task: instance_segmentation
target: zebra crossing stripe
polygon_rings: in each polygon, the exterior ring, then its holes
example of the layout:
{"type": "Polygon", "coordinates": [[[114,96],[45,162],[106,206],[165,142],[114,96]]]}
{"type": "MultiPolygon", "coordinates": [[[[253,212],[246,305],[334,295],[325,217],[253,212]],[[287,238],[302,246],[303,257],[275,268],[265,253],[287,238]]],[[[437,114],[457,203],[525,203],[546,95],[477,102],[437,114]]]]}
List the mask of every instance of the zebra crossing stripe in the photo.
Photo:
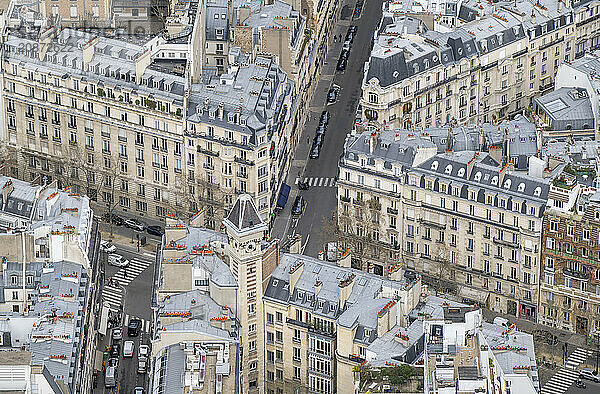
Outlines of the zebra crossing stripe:
{"type": "MultiPolygon", "coordinates": [[[[307,183],[309,187],[333,187],[336,185],[336,181],[335,177],[331,178],[332,177],[305,177],[303,181],[303,183],[307,183]]],[[[297,177],[295,181],[296,186],[302,179],[302,178],[297,177]]]]}
{"type": "Polygon", "coordinates": [[[295,181],[296,186],[298,184],[300,179],[297,177],[295,181]]]}
{"type": "Polygon", "coordinates": [[[151,321],[149,320],[144,319],[129,315],[130,314],[125,314],[124,325],[124,326],[128,326],[129,322],[134,319],[137,319],[141,321],[141,330],[145,332],[150,333],[151,325],[151,321]]]}
{"type": "Polygon", "coordinates": [[[591,353],[585,349],[581,348],[577,348],[569,357],[564,367],[563,367],[546,383],[542,389],[542,394],[562,394],[568,390],[568,389],[578,377],[579,375],[577,368],[591,353]]]}

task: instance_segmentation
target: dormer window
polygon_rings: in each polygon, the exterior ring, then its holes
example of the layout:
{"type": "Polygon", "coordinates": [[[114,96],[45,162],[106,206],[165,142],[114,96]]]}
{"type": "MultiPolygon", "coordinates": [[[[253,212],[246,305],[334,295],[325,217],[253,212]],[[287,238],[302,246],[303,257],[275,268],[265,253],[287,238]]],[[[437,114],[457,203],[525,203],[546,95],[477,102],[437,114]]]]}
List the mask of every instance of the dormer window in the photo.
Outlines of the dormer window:
{"type": "Polygon", "coordinates": [[[436,171],[438,167],[438,163],[439,165],[438,161],[434,161],[431,165],[431,170],[436,171]]]}
{"type": "Polygon", "coordinates": [[[491,181],[491,184],[494,185],[498,185],[498,176],[494,176],[491,181]]]}
{"type": "Polygon", "coordinates": [[[510,189],[511,185],[511,179],[506,179],[508,180],[505,180],[504,184],[504,188],[506,189],[510,189]]]}
{"type": "Polygon", "coordinates": [[[538,186],[534,191],[534,196],[539,197],[541,194],[541,187],[538,186]]]}
{"type": "Polygon", "coordinates": [[[458,170],[458,174],[456,174],[460,177],[464,177],[465,173],[465,168],[461,168],[458,170]]]}
{"type": "Polygon", "coordinates": [[[524,192],[525,190],[525,185],[522,181],[518,186],[518,192],[524,192]]]}
{"type": "Polygon", "coordinates": [[[445,174],[451,174],[452,170],[452,165],[450,164],[448,164],[445,169],[445,174]]]}
{"type": "Polygon", "coordinates": [[[481,181],[482,173],[478,171],[475,175],[474,178],[475,181],[477,182],[481,181]]]}

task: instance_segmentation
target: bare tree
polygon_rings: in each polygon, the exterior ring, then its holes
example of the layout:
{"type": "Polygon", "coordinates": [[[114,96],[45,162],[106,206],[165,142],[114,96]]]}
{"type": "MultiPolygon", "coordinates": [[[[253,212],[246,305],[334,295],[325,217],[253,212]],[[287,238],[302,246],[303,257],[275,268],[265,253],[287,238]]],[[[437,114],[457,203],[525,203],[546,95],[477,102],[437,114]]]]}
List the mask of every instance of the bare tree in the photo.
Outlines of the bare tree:
{"type": "MultiPolygon", "coordinates": [[[[352,268],[364,270],[369,270],[368,261],[379,262],[385,271],[385,266],[396,262],[396,245],[391,245],[380,241],[384,229],[381,223],[381,203],[375,199],[366,201],[354,199],[348,208],[323,220],[322,230],[326,239],[337,242],[339,251],[349,249],[352,255],[352,268]]],[[[384,274],[386,272],[378,272],[384,274]]]]}
{"type": "Polygon", "coordinates": [[[13,176],[13,170],[18,167],[18,158],[19,153],[16,149],[5,144],[1,142],[0,147],[0,174],[7,176],[13,176]]]}
{"type": "Polygon", "coordinates": [[[205,219],[204,227],[211,229],[216,229],[225,216],[227,207],[226,195],[216,183],[195,177],[191,178],[189,173],[187,177],[181,173],[176,180],[177,185],[175,211],[178,217],[189,219],[192,216],[198,211],[203,210],[205,219]]]}

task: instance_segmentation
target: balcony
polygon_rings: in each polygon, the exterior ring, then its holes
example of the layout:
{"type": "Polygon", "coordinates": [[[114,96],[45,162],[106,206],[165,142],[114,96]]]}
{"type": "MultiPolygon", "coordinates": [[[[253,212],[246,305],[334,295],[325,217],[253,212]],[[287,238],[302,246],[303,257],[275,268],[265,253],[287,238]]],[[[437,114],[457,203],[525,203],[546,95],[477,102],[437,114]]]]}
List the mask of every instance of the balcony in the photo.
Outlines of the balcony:
{"type": "Polygon", "coordinates": [[[393,209],[395,208],[388,207],[387,210],[388,213],[393,215],[397,215],[398,213],[398,209],[393,209]]]}
{"type": "Polygon", "coordinates": [[[207,163],[203,163],[203,168],[209,170],[214,170],[214,165],[207,163]]]}
{"type": "Polygon", "coordinates": [[[360,199],[355,198],[354,200],[353,198],[353,204],[355,205],[362,206],[364,205],[364,201],[360,199]]]}
{"type": "Polygon", "coordinates": [[[52,121],[53,124],[56,125],[60,125],[60,119],[58,119],[54,118],[52,121]]]}
{"type": "Polygon", "coordinates": [[[520,246],[520,245],[503,239],[495,237],[493,237],[493,241],[494,243],[510,247],[515,248],[519,248],[520,246]]]}
{"type": "Polygon", "coordinates": [[[234,159],[234,161],[238,163],[247,165],[252,166],[254,165],[254,162],[246,159],[245,158],[241,158],[237,156],[235,156],[234,159]]]}
{"type": "Polygon", "coordinates": [[[439,229],[446,229],[446,224],[442,224],[434,222],[433,221],[422,218],[420,218],[419,217],[418,222],[423,224],[424,225],[429,227],[433,227],[439,229]]]}
{"type": "Polygon", "coordinates": [[[240,178],[248,179],[248,173],[244,172],[237,172],[236,176],[237,175],[240,178]]]}
{"type": "Polygon", "coordinates": [[[344,202],[349,203],[351,202],[351,198],[347,196],[341,196],[339,197],[340,201],[344,202]]]}
{"type": "Polygon", "coordinates": [[[563,273],[565,276],[569,276],[575,278],[579,280],[588,280],[589,278],[589,274],[573,270],[565,267],[564,269],[563,267],[563,273]]]}

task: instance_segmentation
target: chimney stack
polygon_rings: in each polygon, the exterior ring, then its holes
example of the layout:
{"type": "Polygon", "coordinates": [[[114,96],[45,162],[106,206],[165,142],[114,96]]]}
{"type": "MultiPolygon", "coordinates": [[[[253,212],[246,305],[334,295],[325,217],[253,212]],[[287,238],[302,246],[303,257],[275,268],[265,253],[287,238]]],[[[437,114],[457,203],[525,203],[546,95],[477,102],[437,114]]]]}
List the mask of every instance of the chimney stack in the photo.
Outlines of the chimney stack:
{"type": "Polygon", "coordinates": [[[339,292],[339,306],[340,310],[344,309],[347,301],[351,295],[354,283],[355,276],[354,272],[345,279],[338,284],[339,292]]]}
{"type": "Polygon", "coordinates": [[[300,260],[299,260],[291,266],[289,270],[289,294],[292,294],[294,290],[295,285],[299,279],[303,271],[304,267],[304,262],[300,260]]]}
{"type": "Polygon", "coordinates": [[[146,68],[150,65],[151,61],[150,51],[151,50],[147,49],[137,55],[135,59],[136,80],[136,84],[141,84],[142,77],[145,72],[146,68]]]}
{"type": "Polygon", "coordinates": [[[11,178],[2,186],[3,203],[6,204],[8,197],[10,196],[14,189],[14,186],[11,178]]]}
{"type": "Polygon", "coordinates": [[[317,279],[314,285],[314,293],[315,299],[317,298],[319,293],[322,288],[322,282],[317,279]]]}

